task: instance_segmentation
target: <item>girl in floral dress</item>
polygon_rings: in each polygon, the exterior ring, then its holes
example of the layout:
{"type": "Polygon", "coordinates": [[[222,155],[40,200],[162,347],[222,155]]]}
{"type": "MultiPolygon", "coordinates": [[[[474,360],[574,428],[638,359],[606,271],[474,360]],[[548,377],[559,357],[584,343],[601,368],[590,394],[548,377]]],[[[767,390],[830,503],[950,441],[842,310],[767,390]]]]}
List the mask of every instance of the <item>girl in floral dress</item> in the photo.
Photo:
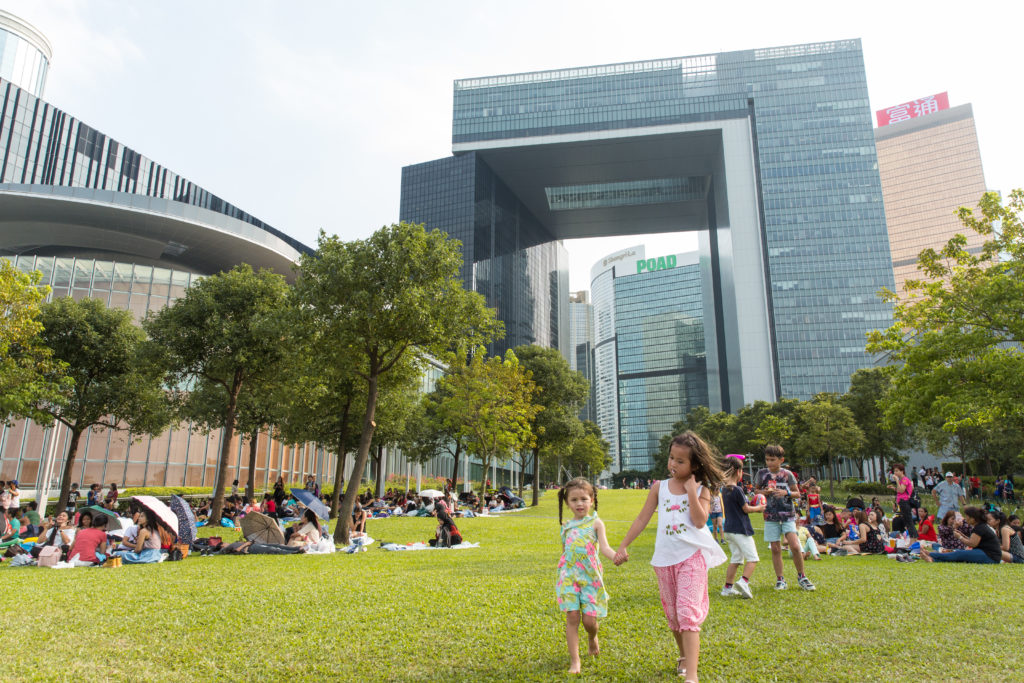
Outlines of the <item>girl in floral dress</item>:
{"type": "Polygon", "coordinates": [[[599,654],[598,633],[598,618],[606,617],[608,597],[602,575],[602,566],[598,552],[611,560],[616,556],[607,541],[604,523],[596,516],[597,494],[592,484],[584,478],[574,478],[558,491],[560,524],[562,520],[564,505],[568,506],[574,517],[560,527],[563,551],[558,567],[556,594],[560,610],[566,613],[566,640],[570,658],[569,673],[579,673],[581,669],[578,632],[581,621],[588,635],[588,654],[595,656],[599,654]]]}

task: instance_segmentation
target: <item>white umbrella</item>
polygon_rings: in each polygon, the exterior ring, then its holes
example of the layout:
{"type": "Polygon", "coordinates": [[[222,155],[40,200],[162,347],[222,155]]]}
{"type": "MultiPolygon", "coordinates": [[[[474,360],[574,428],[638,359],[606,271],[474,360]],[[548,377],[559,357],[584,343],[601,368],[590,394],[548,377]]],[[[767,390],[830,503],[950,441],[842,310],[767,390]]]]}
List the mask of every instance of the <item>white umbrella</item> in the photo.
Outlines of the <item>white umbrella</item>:
{"type": "Polygon", "coordinates": [[[430,489],[422,491],[417,494],[421,497],[434,498],[443,498],[445,494],[441,491],[433,489],[430,489]]]}
{"type": "Polygon", "coordinates": [[[178,518],[165,503],[152,496],[138,495],[140,496],[133,496],[133,500],[141,506],[155,514],[159,522],[166,526],[169,531],[176,537],[178,533],[178,518]]]}

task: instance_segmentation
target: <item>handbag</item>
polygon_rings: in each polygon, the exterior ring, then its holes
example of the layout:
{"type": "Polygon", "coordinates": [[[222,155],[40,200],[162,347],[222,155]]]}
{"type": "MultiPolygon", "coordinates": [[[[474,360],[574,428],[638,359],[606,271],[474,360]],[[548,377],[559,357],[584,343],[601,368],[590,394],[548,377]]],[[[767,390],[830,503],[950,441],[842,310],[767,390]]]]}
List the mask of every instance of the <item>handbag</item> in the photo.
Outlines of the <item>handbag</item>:
{"type": "Polygon", "coordinates": [[[38,555],[37,562],[37,567],[54,567],[61,558],[61,550],[58,546],[50,545],[42,547],[38,555]]]}

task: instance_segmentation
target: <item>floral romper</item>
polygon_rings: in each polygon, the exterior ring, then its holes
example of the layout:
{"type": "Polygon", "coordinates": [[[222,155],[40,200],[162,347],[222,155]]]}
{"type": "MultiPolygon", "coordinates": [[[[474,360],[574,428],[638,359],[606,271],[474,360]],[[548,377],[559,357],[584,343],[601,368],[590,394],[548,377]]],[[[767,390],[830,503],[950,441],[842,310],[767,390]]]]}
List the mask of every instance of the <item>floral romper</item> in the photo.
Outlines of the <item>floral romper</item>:
{"type": "Polygon", "coordinates": [[[609,596],[605,589],[602,573],[602,566],[598,552],[598,543],[594,524],[597,518],[595,512],[579,520],[571,519],[562,526],[561,533],[563,544],[563,553],[559,562],[556,586],[556,597],[561,611],[580,611],[584,614],[601,618],[607,616],[607,605],[609,596]]]}

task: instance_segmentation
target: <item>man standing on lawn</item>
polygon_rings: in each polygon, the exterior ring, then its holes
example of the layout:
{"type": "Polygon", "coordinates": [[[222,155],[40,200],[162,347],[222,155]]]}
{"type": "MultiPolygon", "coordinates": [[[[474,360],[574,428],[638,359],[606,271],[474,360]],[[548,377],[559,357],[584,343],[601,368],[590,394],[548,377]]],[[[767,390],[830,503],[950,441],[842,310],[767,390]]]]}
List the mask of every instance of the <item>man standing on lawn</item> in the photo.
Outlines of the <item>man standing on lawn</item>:
{"type": "Polygon", "coordinates": [[[932,494],[939,507],[936,518],[941,520],[947,511],[952,510],[959,511],[961,508],[961,504],[966,504],[966,496],[964,490],[961,485],[955,482],[953,473],[948,470],[945,474],[945,481],[941,482],[933,488],[932,494]]]}

